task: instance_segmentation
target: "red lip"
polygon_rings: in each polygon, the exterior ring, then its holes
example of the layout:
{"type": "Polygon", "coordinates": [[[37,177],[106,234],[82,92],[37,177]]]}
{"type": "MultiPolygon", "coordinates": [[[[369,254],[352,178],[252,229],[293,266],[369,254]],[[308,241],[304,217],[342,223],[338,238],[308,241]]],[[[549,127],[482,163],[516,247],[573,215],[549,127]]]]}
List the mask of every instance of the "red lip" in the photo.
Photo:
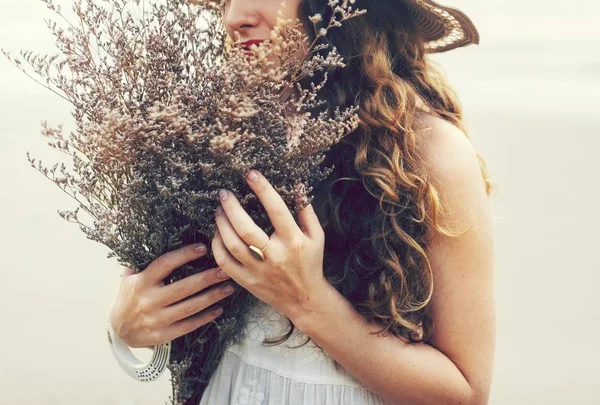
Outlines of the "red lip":
{"type": "Polygon", "coordinates": [[[249,47],[255,44],[258,45],[263,42],[265,41],[263,40],[247,40],[249,41],[241,42],[240,45],[241,46],[245,48],[248,49],[251,48],[249,47]]]}

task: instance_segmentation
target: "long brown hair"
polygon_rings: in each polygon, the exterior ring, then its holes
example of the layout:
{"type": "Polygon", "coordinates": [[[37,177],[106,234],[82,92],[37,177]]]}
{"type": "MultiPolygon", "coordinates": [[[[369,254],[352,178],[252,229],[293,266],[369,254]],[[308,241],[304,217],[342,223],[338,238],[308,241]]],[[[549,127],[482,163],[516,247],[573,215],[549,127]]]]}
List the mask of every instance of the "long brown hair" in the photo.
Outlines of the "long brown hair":
{"type": "MultiPolygon", "coordinates": [[[[330,29],[325,40],[344,57],[346,67],[328,72],[328,83],[321,94],[330,112],[337,106],[359,105],[360,127],[332,148],[323,164],[336,166],[327,183],[315,188],[322,193],[315,208],[325,230],[325,250],[324,273],[329,282],[345,296],[364,317],[383,326],[379,333],[391,333],[413,342],[427,342],[431,339],[432,320],[428,310],[433,291],[433,275],[426,249],[434,230],[450,236],[458,235],[440,224],[441,203],[418,148],[417,114],[424,110],[445,120],[468,134],[462,120],[462,109],[457,96],[441,72],[428,57],[423,40],[410,18],[406,3],[400,0],[379,0],[375,2],[356,0],[356,8],[368,10],[365,15],[345,21],[340,28],[330,29]]],[[[326,0],[303,0],[300,12],[311,39],[315,37],[313,25],[306,18],[319,12],[327,22],[331,13],[326,0]]],[[[487,194],[491,194],[494,186],[488,176],[483,158],[479,155],[480,166],[487,194]]],[[[294,330],[294,326],[290,321],[291,329],[285,336],[264,343],[277,344],[289,339],[294,330]]]]}

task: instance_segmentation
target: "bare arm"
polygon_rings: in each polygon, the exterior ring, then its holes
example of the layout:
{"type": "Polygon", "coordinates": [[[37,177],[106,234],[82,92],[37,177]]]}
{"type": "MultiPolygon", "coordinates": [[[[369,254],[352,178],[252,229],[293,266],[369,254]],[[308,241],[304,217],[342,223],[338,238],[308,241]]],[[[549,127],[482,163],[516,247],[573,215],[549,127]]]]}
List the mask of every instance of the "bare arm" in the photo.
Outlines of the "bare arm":
{"type": "Polygon", "coordinates": [[[323,286],[319,295],[311,298],[292,320],[298,328],[308,335],[362,384],[392,404],[405,405],[438,405],[445,404],[480,405],[487,404],[491,385],[495,339],[495,315],[493,293],[493,246],[491,209],[484,188],[475,154],[469,142],[459,130],[445,129],[445,135],[434,138],[429,160],[432,164],[431,173],[436,179],[440,197],[447,210],[443,219],[445,224],[472,224],[471,230],[456,239],[438,234],[428,250],[434,273],[434,294],[431,306],[434,325],[433,345],[407,343],[395,337],[378,337],[369,333],[381,329],[378,325],[370,324],[354,310],[350,303],[330,285],[323,286]]]}

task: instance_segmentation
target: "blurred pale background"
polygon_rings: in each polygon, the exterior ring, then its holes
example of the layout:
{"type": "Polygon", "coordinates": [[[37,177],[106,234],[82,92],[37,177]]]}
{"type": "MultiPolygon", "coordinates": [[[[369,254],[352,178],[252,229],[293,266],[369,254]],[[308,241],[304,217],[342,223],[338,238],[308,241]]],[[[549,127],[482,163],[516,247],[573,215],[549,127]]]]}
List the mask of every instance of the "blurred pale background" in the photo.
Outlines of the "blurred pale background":
{"type": "MultiPolygon", "coordinates": [[[[593,1],[454,0],[452,4],[470,14],[481,32],[481,44],[436,56],[461,96],[473,141],[486,158],[500,189],[495,201],[497,220],[497,255],[496,278],[498,333],[492,404],[529,405],[600,404],[600,299],[596,291],[600,278],[599,236],[600,207],[600,102],[600,4],[593,1]]],[[[0,379],[0,404],[165,404],[171,391],[167,373],[154,383],[138,383],[121,371],[110,352],[105,331],[107,316],[118,288],[120,267],[106,258],[107,248],[87,240],[76,226],[65,222],[56,213],[56,208],[74,208],[73,201],[26,163],[26,150],[50,163],[55,159],[40,134],[40,121],[46,119],[53,125],[72,122],[69,105],[25,76],[0,57],[0,170],[4,173],[0,204],[3,219],[0,231],[2,290],[0,297],[1,340],[0,379]]],[[[1,1],[0,46],[17,55],[20,48],[53,54],[53,43],[42,19],[51,16],[40,0],[1,1]]],[[[70,0],[56,1],[68,10],[70,0]]]]}

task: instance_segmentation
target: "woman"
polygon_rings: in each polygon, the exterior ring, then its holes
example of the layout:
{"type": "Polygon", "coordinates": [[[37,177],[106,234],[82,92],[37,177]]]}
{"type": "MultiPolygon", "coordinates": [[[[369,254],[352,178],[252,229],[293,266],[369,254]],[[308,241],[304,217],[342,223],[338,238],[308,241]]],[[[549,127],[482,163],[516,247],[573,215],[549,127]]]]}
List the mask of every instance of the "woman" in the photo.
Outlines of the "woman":
{"type": "MultiPolygon", "coordinates": [[[[330,105],[360,105],[361,127],[332,148],[325,163],[337,165],[333,175],[315,190],[313,203],[299,213],[297,222],[266,178],[252,170],[247,180],[268,213],[277,232],[269,236],[254,224],[231,192],[223,191],[215,219],[219,230],[210,247],[219,267],[164,287],[160,282],[177,267],[207,253],[192,245],[164,255],[139,274],[127,269],[110,319],[120,337],[132,347],[145,347],[168,342],[217,318],[218,301],[231,293],[232,280],[247,289],[260,301],[248,316],[245,339],[227,349],[201,400],[201,405],[250,404],[401,404],[405,405],[448,404],[479,405],[488,403],[494,357],[495,317],[493,294],[493,247],[491,207],[488,198],[492,189],[483,164],[466,135],[457,98],[425,55],[478,42],[477,32],[465,14],[427,0],[380,0],[376,2],[356,1],[356,8],[368,10],[365,15],[351,19],[327,34],[327,41],[340,52],[348,66],[331,77],[323,95],[330,105]],[[266,339],[277,344],[260,344],[266,339]]],[[[266,39],[275,23],[280,0],[228,0],[224,10],[224,22],[231,39],[238,31],[242,41],[266,39]]],[[[310,37],[315,35],[308,16],[326,11],[328,0],[288,0],[285,17],[300,17],[310,37]]]]}

